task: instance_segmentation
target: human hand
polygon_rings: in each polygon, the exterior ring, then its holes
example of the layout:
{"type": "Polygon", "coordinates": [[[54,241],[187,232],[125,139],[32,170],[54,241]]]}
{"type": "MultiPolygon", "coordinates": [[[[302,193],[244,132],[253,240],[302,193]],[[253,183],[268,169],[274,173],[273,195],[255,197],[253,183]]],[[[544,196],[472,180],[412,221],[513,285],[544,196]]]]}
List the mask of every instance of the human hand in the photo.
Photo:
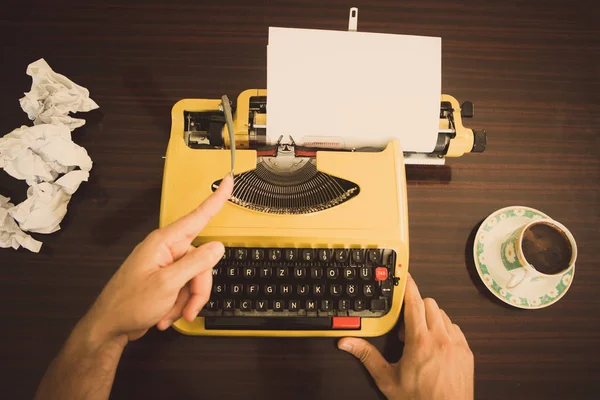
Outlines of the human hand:
{"type": "Polygon", "coordinates": [[[459,327],[451,321],[445,312],[439,308],[435,300],[428,298],[423,300],[413,279],[409,274],[405,295],[404,325],[405,329],[405,344],[402,358],[395,364],[388,363],[374,346],[364,340],[355,338],[343,338],[338,344],[339,348],[352,354],[362,362],[374,379],[377,386],[388,399],[473,399],[474,358],[464,335],[459,327]]]}
{"type": "Polygon", "coordinates": [[[108,339],[120,336],[126,336],[128,340],[134,340],[144,335],[149,328],[156,325],[158,329],[164,330],[183,315],[186,320],[192,321],[209,299],[212,283],[212,268],[218,263],[224,252],[224,245],[219,242],[206,243],[198,248],[191,246],[191,242],[221,208],[230,196],[233,188],[233,179],[228,175],[223,180],[218,189],[196,209],[187,215],[167,226],[153,231],[137,246],[110,280],[84,319],[95,326],[95,335],[108,339]]]}

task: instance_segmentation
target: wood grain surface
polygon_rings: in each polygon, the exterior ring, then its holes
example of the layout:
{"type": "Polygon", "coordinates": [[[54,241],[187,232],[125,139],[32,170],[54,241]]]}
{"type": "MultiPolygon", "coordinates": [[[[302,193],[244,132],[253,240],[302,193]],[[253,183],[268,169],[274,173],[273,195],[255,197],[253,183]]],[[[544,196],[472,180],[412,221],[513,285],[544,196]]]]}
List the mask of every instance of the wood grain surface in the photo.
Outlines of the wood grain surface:
{"type": "MultiPolygon", "coordinates": [[[[74,196],[61,230],[53,235],[34,235],[45,242],[41,254],[0,248],[0,397],[10,399],[30,398],[46,368],[76,322],[134,246],[158,224],[162,169],[170,126],[170,109],[178,99],[233,97],[246,88],[266,88],[266,48],[269,26],[346,30],[348,7],[358,5],[360,31],[440,36],[443,40],[442,91],[475,103],[476,114],[466,125],[489,131],[487,152],[450,160],[445,168],[409,168],[410,267],[423,295],[434,297],[466,334],[476,358],[476,399],[589,399],[600,393],[600,275],[599,266],[600,112],[600,7],[598,1],[477,1],[455,2],[427,0],[317,1],[104,1],[4,1],[0,13],[0,135],[28,122],[17,101],[31,85],[25,66],[43,56],[53,68],[89,89],[101,108],[84,115],[88,124],[74,132],[74,140],[85,147],[95,163],[90,178],[74,196]],[[475,273],[471,255],[474,231],[487,215],[510,204],[536,207],[566,225],[578,240],[579,256],[573,287],[561,301],[545,310],[525,311],[505,306],[488,293],[475,273]]],[[[128,346],[118,369],[112,399],[151,398],[201,398],[378,399],[380,395],[359,362],[336,349],[334,339],[190,338],[173,332],[153,332],[128,346]]],[[[18,202],[24,199],[27,186],[0,172],[0,192],[18,202]]],[[[401,346],[394,332],[371,341],[391,360],[399,358],[401,346]]]]}

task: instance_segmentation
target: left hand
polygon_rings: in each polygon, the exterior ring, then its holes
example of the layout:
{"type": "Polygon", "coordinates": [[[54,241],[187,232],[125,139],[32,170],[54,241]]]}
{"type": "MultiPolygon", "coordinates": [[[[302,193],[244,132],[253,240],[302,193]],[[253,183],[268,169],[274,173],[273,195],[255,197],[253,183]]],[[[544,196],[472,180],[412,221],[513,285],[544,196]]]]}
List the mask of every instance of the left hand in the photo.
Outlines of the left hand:
{"type": "Polygon", "coordinates": [[[352,354],[362,362],[374,379],[377,386],[389,400],[411,399],[415,400],[436,399],[455,399],[466,400],[473,399],[474,365],[473,354],[461,329],[449,319],[448,315],[430,298],[423,300],[415,282],[409,274],[405,294],[404,333],[404,349],[402,357],[397,363],[389,364],[373,345],[363,339],[345,338],[338,343],[339,348],[352,354]]]}
{"type": "Polygon", "coordinates": [[[224,252],[224,245],[219,242],[206,243],[198,248],[191,246],[191,242],[221,208],[230,196],[233,188],[233,179],[229,175],[223,179],[219,188],[196,209],[187,215],[167,226],[152,232],[137,246],[110,280],[86,316],[87,321],[96,327],[95,334],[101,336],[101,340],[125,336],[130,340],[134,340],[144,335],[150,327],[156,325],[158,329],[164,330],[183,315],[186,320],[192,321],[209,299],[212,283],[212,268],[218,263],[224,252]]]}

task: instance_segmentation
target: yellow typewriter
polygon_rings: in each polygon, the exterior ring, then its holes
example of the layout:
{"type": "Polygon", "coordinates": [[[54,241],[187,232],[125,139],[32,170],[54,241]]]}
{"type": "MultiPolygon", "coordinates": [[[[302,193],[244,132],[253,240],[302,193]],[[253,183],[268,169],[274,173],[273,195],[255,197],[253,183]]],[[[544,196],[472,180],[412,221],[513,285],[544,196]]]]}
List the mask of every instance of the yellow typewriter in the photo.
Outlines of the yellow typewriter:
{"type": "Polygon", "coordinates": [[[165,226],[192,210],[215,190],[223,176],[233,168],[231,148],[235,148],[234,192],[231,199],[195,240],[195,246],[216,239],[226,246],[226,254],[213,271],[213,287],[210,299],[195,321],[179,320],[173,325],[180,333],[191,335],[265,336],[377,336],[388,332],[397,322],[403,301],[409,258],[409,243],[405,163],[432,164],[443,163],[444,157],[457,157],[470,152],[481,152],[485,149],[486,132],[476,132],[463,126],[462,117],[472,117],[473,105],[467,102],[460,106],[456,99],[447,95],[441,95],[438,140],[434,151],[429,154],[404,153],[398,141],[392,141],[383,149],[376,151],[322,149],[297,145],[291,141],[266,142],[267,91],[254,89],[243,91],[232,105],[227,100],[189,99],[181,100],[172,108],[172,128],[165,161],[160,218],[160,225],[165,226]]]}

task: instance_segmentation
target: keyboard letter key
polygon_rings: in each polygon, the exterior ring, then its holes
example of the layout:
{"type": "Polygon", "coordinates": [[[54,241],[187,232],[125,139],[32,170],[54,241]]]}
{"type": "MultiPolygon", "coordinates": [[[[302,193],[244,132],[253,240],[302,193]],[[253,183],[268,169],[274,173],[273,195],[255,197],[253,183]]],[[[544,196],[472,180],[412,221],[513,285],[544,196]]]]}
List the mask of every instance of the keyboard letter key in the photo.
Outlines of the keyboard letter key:
{"type": "Polygon", "coordinates": [[[243,291],[243,285],[241,284],[235,284],[231,286],[231,293],[235,295],[238,295],[242,293],[243,291]]]}
{"type": "Polygon", "coordinates": [[[364,280],[370,280],[372,276],[372,269],[368,267],[361,267],[360,270],[360,278],[364,280]]]}
{"type": "Polygon", "coordinates": [[[265,294],[267,295],[271,295],[275,293],[275,288],[276,288],[274,284],[270,284],[265,286],[265,294]]]}
{"type": "Polygon", "coordinates": [[[342,285],[338,284],[332,284],[330,287],[330,294],[334,296],[340,296],[342,292],[342,285]]]}
{"type": "Polygon", "coordinates": [[[243,267],[243,272],[244,278],[249,279],[255,278],[256,272],[255,268],[249,267],[245,267],[244,269],[243,267]]]}
{"type": "Polygon", "coordinates": [[[266,311],[268,307],[268,302],[265,300],[258,300],[256,303],[256,307],[257,311],[266,311]]]}
{"type": "Polygon", "coordinates": [[[288,268],[286,267],[277,267],[277,277],[281,279],[289,277],[288,276],[288,268]]]}
{"type": "Polygon", "coordinates": [[[208,310],[217,310],[219,307],[219,302],[216,300],[210,300],[206,305],[205,309],[206,308],[208,310]]]}
{"type": "Polygon", "coordinates": [[[353,297],[357,295],[357,286],[354,284],[348,284],[346,287],[346,291],[347,295],[353,297]]]}
{"type": "Polygon", "coordinates": [[[300,284],[298,285],[297,286],[297,293],[300,295],[307,295],[310,287],[309,284],[300,284]]]}
{"type": "Polygon", "coordinates": [[[250,311],[252,308],[252,302],[249,300],[242,300],[240,303],[240,309],[243,311],[250,311]]]}
{"type": "Polygon", "coordinates": [[[247,294],[253,296],[257,295],[259,289],[259,285],[257,284],[248,284],[246,288],[246,290],[247,294]]]}
{"type": "Polygon", "coordinates": [[[345,279],[350,280],[354,279],[356,275],[356,268],[347,267],[343,269],[343,275],[345,279]]]}
{"type": "Polygon", "coordinates": [[[290,295],[292,291],[292,285],[290,284],[282,284],[280,287],[280,293],[283,295],[290,295]]]}
{"type": "Polygon", "coordinates": [[[306,269],[303,267],[295,267],[294,270],[294,278],[298,279],[302,279],[305,278],[306,274],[306,269]]]}
{"type": "Polygon", "coordinates": [[[314,284],[313,287],[313,295],[317,296],[321,296],[324,294],[325,290],[325,285],[323,284],[314,284]]]}
{"type": "Polygon", "coordinates": [[[339,273],[339,272],[338,268],[332,267],[328,267],[326,270],[326,272],[327,278],[331,279],[335,279],[338,277],[339,273]]]}
{"type": "Polygon", "coordinates": [[[239,270],[235,267],[228,267],[227,270],[227,277],[231,278],[236,277],[237,277],[238,271],[239,270]]]}
{"type": "Polygon", "coordinates": [[[321,279],[323,275],[323,269],[320,267],[314,267],[310,269],[311,274],[311,278],[316,279],[321,279]]]}
{"type": "Polygon", "coordinates": [[[225,291],[225,285],[223,284],[216,284],[213,289],[215,293],[224,293],[225,291]]]}
{"type": "Polygon", "coordinates": [[[261,268],[260,269],[260,278],[270,278],[272,274],[272,269],[269,267],[263,267],[261,268]]]}
{"type": "Polygon", "coordinates": [[[283,311],[284,307],[285,308],[283,300],[277,300],[273,301],[273,310],[278,312],[283,311]]]}
{"type": "Polygon", "coordinates": [[[293,300],[292,299],[289,303],[289,311],[298,311],[299,309],[299,301],[293,300]]]}
{"type": "Polygon", "coordinates": [[[235,308],[234,305],[234,301],[230,299],[227,299],[223,301],[223,309],[226,311],[231,311],[235,308]]]}

